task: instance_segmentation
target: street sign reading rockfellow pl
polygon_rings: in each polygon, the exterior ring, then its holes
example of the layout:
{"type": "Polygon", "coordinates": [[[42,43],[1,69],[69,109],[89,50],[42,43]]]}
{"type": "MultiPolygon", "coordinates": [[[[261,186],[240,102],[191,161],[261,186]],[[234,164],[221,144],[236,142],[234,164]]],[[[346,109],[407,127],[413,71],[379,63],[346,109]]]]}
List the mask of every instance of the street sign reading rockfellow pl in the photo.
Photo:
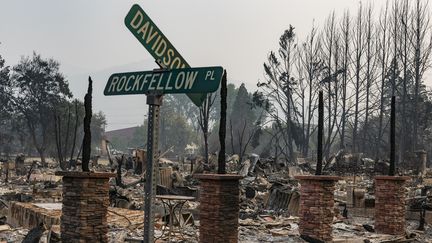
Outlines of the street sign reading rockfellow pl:
{"type": "Polygon", "coordinates": [[[168,70],[147,71],[139,72],[116,73],[111,75],[104,90],[104,95],[118,95],[141,94],[155,93],[159,94],[176,93],[207,93],[216,91],[222,78],[223,72],[223,68],[218,66],[216,67],[209,67],[191,68],[168,70]]]}
{"type": "MultiPolygon", "coordinates": [[[[163,68],[173,69],[190,68],[190,66],[150,18],[138,4],[134,4],[125,18],[125,25],[163,68]]],[[[200,106],[204,100],[206,94],[194,93],[187,93],[189,97],[195,105],[200,106]]]]}

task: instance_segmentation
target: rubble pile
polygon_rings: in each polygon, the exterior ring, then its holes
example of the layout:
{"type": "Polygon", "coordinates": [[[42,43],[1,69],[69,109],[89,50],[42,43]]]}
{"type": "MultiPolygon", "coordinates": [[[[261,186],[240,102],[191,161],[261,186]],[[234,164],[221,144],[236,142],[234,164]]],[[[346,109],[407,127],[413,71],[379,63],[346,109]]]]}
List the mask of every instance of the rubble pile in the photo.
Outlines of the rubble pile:
{"type": "MultiPolygon", "coordinates": [[[[385,169],[386,163],[373,163],[360,155],[343,154],[335,156],[325,169],[325,173],[343,175],[335,185],[334,198],[334,219],[329,223],[333,233],[333,242],[419,242],[432,242],[432,230],[429,224],[432,220],[432,174],[430,169],[421,175],[410,175],[412,180],[406,183],[403,188],[406,193],[406,232],[398,236],[385,235],[375,231],[375,213],[376,187],[373,175],[380,173],[374,170],[380,166],[385,169]],[[418,230],[422,213],[424,217],[424,230],[418,230]],[[357,167],[359,173],[353,173],[357,167]]],[[[241,162],[238,156],[227,156],[227,169],[229,173],[240,175],[239,186],[239,203],[238,236],[239,242],[306,242],[310,240],[301,236],[299,231],[300,217],[299,210],[300,206],[301,186],[295,176],[313,174],[315,165],[306,159],[299,158],[296,165],[279,161],[272,158],[262,159],[255,155],[247,156],[241,162]]],[[[0,241],[13,242],[21,242],[33,228],[35,232],[42,232],[41,242],[55,242],[60,234],[60,222],[63,185],[60,176],[54,175],[59,169],[53,161],[45,168],[29,159],[15,168],[13,161],[8,164],[8,169],[3,165],[0,178],[0,241]],[[41,221],[44,225],[44,229],[38,227],[41,221]]],[[[135,166],[122,167],[116,177],[109,180],[109,204],[107,217],[109,242],[139,242],[143,236],[143,218],[145,173],[137,173],[135,166]]],[[[206,165],[200,157],[195,157],[193,166],[189,159],[179,161],[162,159],[157,188],[157,195],[171,195],[191,196],[197,199],[186,201],[183,206],[182,220],[175,223],[177,228],[180,224],[183,231],[171,234],[171,242],[199,242],[200,215],[199,192],[200,182],[193,176],[206,168],[215,168],[215,165],[206,165]]],[[[155,237],[161,242],[168,242],[169,216],[161,200],[155,200],[156,219],[155,224],[155,237]]],[[[93,170],[99,172],[117,172],[116,161],[112,165],[100,157],[93,170]]],[[[411,174],[411,169],[400,173],[411,174]]]]}

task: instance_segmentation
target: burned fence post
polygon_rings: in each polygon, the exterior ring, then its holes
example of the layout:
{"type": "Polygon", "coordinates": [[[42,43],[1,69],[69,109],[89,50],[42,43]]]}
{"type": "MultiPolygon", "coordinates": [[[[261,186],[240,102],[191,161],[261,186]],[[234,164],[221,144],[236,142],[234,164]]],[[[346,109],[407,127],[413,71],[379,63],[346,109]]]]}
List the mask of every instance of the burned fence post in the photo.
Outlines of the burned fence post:
{"type": "Polygon", "coordinates": [[[395,123],[396,117],[395,96],[392,96],[391,105],[390,138],[390,166],[388,176],[375,176],[375,232],[396,235],[403,235],[405,232],[405,221],[406,201],[405,203],[406,194],[404,185],[406,181],[410,179],[408,176],[395,176],[396,169],[395,162],[396,164],[395,157],[395,123]]]}

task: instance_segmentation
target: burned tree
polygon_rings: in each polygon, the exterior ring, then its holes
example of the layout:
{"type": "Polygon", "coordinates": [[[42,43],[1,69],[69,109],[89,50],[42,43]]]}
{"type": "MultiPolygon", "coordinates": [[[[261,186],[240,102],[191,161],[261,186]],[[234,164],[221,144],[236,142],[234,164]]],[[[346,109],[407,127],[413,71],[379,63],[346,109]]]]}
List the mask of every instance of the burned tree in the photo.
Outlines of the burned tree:
{"type": "Polygon", "coordinates": [[[84,122],[84,134],[82,150],[83,151],[82,162],[82,171],[86,171],[86,172],[90,171],[89,169],[89,165],[91,150],[91,131],[90,127],[92,114],[92,81],[90,76],[89,78],[88,90],[87,93],[84,99],[85,113],[84,122]]]}
{"type": "Polygon", "coordinates": [[[395,96],[392,96],[391,101],[391,108],[390,127],[390,161],[389,176],[393,176],[395,175],[396,167],[395,169],[396,157],[395,145],[396,143],[396,105],[395,107],[396,100],[395,96]]]}
{"type": "Polygon", "coordinates": [[[65,78],[59,71],[60,64],[56,61],[52,59],[44,59],[39,55],[34,53],[32,57],[25,57],[21,59],[20,63],[14,66],[11,82],[11,91],[9,100],[17,113],[22,115],[25,120],[29,134],[34,146],[39,154],[43,165],[46,165],[46,153],[51,141],[53,122],[52,115],[55,105],[60,103],[68,98],[72,96],[65,78]]]}
{"type": "Polygon", "coordinates": [[[218,174],[224,174],[226,173],[225,160],[225,148],[226,128],[226,124],[227,96],[227,75],[225,70],[224,72],[221,83],[221,92],[220,90],[221,98],[221,104],[220,119],[219,136],[220,146],[220,150],[218,156],[218,174]]]}
{"type": "Polygon", "coordinates": [[[324,115],[324,109],[323,96],[323,92],[319,90],[318,114],[318,139],[317,158],[317,164],[316,171],[315,175],[320,175],[322,174],[322,170],[323,150],[323,145],[324,115]]]}
{"type": "Polygon", "coordinates": [[[266,82],[261,82],[256,85],[261,89],[261,94],[266,97],[268,101],[272,104],[272,108],[268,110],[268,114],[271,121],[276,127],[275,132],[282,143],[282,145],[276,143],[275,148],[281,147],[281,152],[287,161],[294,159],[294,142],[303,136],[295,133],[297,124],[295,123],[297,112],[294,102],[294,95],[293,91],[296,87],[296,79],[293,73],[296,49],[294,27],[290,26],[282,35],[279,40],[279,44],[278,55],[271,51],[265,64],[264,62],[264,67],[266,82]]]}
{"type": "Polygon", "coordinates": [[[199,127],[200,127],[203,134],[204,144],[204,151],[205,163],[208,164],[209,162],[208,140],[209,136],[209,127],[212,110],[213,105],[215,101],[216,95],[211,93],[210,93],[208,94],[207,94],[205,99],[203,103],[199,109],[199,114],[198,121],[199,127]]]}

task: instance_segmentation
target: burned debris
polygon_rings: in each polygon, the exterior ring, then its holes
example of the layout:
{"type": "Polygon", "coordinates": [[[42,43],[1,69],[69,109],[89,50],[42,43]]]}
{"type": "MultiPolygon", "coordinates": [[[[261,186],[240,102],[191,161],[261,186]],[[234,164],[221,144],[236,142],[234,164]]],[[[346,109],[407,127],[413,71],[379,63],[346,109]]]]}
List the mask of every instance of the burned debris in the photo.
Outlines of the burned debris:
{"type": "Polygon", "coordinates": [[[279,38],[277,50],[270,51],[263,65],[264,76],[258,80],[255,92],[249,93],[249,83],[234,84],[229,81],[239,76],[227,66],[191,67],[141,5],[133,4],[122,22],[138,42],[154,59],[156,69],[111,73],[102,79],[99,74],[88,78],[87,94],[75,100],[66,75],[60,72],[60,63],[52,58],[46,59],[35,52],[10,68],[0,55],[0,242],[245,242],[432,242],[432,170],[430,165],[432,134],[432,99],[427,81],[432,62],[432,24],[427,1],[394,0],[383,5],[378,15],[371,4],[358,6],[358,12],[353,15],[347,10],[340,16],[334,11],[302,40],[303,32],[290,25],[279,38]],[[106,103],[115,94],[122,105],[123,116],[117,111],[106,117],[102,111],[94,113],[93,108],[108,110],[106,103]],[[127,103],[125,95],[145,95],[147,99],[138,112],[133,109],[134,102],[127,103]],[[123,121],[116,127],[113,116],[123,121]],[[133,122],[132,115],[139,116],[139,122],[133,122]]]}

